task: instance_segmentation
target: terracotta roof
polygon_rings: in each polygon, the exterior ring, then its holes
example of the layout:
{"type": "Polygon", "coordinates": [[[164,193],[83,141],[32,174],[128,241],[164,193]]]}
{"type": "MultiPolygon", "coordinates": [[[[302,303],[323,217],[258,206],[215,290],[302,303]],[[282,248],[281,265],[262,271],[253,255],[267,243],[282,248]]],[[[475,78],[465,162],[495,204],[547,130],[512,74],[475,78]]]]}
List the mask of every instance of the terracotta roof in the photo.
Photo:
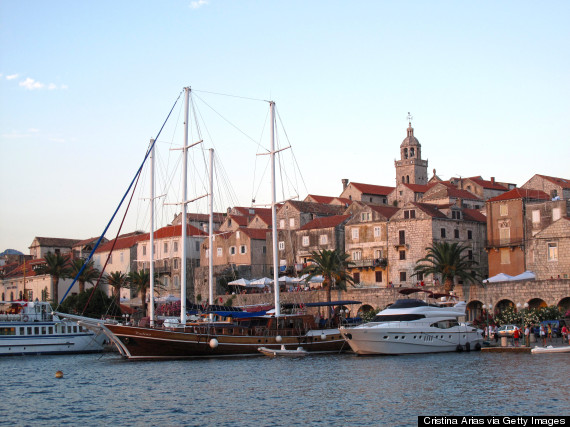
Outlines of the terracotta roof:
{"type": "Polygon", "coordinates": [[[369,184],[359,183],[353,182],[348,185],[351,185],[355,188],[360,191],[364,194],[368,194],[386,196],[390,194],[395,188],[395,187],[382,186],[369,184]]]}
{"type": "Polygon", "coordinates": [[[315,201],[317,203],[324,203],[329,204],[336,198],[332,196],[328,196],[314,195],[310,194],[306,196],[309,197],[315,201]]]}
{"type": "Polygon", "coordinates": [[[370,205],[369,205],[371,209],[379,213],[387,219],[391,218],[394,214],[400,210],[400,208],[388,206],[370,205]]]}
{"type": "Polygon", "coordinates": [[[477,177],[472,177],[466,178],[473,181],[482,187],[486,189],[502,190],[505,191],[509,189],[495,181],[489,181],[485,180],[480,176],[475,176],[477,177]]]}
{"type": "Polygon", "coordinates": [[[269,212],[256,212],[256,215],[249,220],[252,221],[255,217],[259,217],[259,219],[263,221],[266,224],[270,226],[271,226],[272,222],[272,215],[270,209],[269,212]]]}
{"type": "Polygon", "coordinates": [[[266,229],[244,228],[243,228],[235,231],[239,231],[247,235],[250,239],[259,240],[266,240],[267,234],[270,231],[266,229]]]}
{"type": "Polygon", "coordinates": [[[25,267],[25,273],[26,277],[36,276],[36,271],[35,273],[34,267],[45,264],[45,258],[36,259],[28,260],[21,264],[16,268],[5,274],[4,279],[23,277],[24,273],[24,265],[25,267]]]}
{"type": "Polygon", "coordinates": [[[93,238],[83,240],[78,242],[75,244],[74,245],[75,247],[80,246],[84,246],[94,243],[92,244],[96,243],[99,238],[100,237],[91,237],[93,238]]]}
{"type": "Polygon", "coordinates": [[[464,218],[465,220],[470,221],[474,221],[484,223],[488,222],[486,216],[482,214],[479,210],[475,209],[464,208],[463,210],[464,218]]]}
{"type": "Polygon", "coordinates": [[[570,179],[559,178],[557,177],[553,177],[537,174],[539,176],[549,181],[566,189],[570,189],[570,179]]]}
{"type": "Polygon", "coordinates": [[[518,188],[513,189],[493,198],[489,199],[488,202],[493,202],[505,200],[523,199],[540,200],[550,200],[550,196],[544,192],[540,190],[533,190],[518,188]]]}
{"type": "Polygon", "coordinates": [[[228,218],[229,218],[236,223],[241,227],[246,227],[248,223],[249,219],[247,216],[233,215],[229,215],[228,218]]]}
{"type": "Polygon", "coordinates": [[[336,215],[341,214],[345,210],[345,206],[336,205],[332,205],[320,203],[304,202],[299,201],[295,200],[290,200],[286,203],[292,204],[291,205],[301,212],[318,214],[325,215],[336,215]]]}
{"type": "Polygon", "coordinates": [[[45,246],[66,247],[71,248],[83,240],[78,239],[54,238],[46,237],[35,237],[34,241],[37,240],[40,246],[45,246]]]}
{"type": "MultiPolygon", "coordinates": [[[[176,225],[174,226],[169,226],[163,227],[159,229],[154,232],[154,238],[157,239],[181,236],[182,234],[182,225],[176,225]]],[[[187,223],[187,236],[206,236],[209,234],[187,223]]],[[[145,235],[147,237],[147,241],[150,237],[150,232],[145,235]]]]}
{"type": "Polygon", "coordinates": [[[332,216],[327,217],[317,218],[309,222],[299,229],[304,230],[319,229],[326,228],[335,227],[341,224],[347,220],[352,216],[350,215],[338,215],[332,216]]]}
{"type": "MultiPolygon", "coordinates": [[[[208,222],[209,220],[209,214],[195,213],[187,213],[187,219],[191,221],[201,221],[208,222]]],[[[213,214],[213,218],[214,222],[223,222],[225,216],[223,213],[215,212],[213,214]]]]}
{"type": "Polygon", "coordinates": [[[438,183],[434,183],[425,185],[419,184],[412,184],[404,183],[403,185],[409,188],[416,193],[424,193],[428,190],[435,185],[439,184],[438,183]]]}
{"type": "Polygon", "coordinates": [[[479,200],[483,200],[467,190],[459,189],[455,186],[452,184],[448,182],[440,182],[434,185],[434,187],[439,184],[444,185],[448,188],[448,196],[464,199],[479,200]]]}
{"type": "Polygon", "coordinates": [[[113,244],[115,239],[108,242],[102,244],[97,248],[96,253],[103,252],[109,252],[111,249],[115,250],[126,249],[135,246],[138,241],[143,240],[149,240],[149,233],[132,235],[123,236],[119,236],[116,240],[116,244],[113,249],[113,244]]]}

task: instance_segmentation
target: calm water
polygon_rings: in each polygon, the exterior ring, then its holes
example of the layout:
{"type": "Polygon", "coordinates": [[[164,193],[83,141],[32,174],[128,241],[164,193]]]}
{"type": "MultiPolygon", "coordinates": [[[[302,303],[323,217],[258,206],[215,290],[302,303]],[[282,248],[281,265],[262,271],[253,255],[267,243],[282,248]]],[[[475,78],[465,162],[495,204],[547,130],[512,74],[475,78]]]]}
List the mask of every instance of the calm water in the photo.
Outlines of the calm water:
{"type": "Polygon", "coordinates": [[[491,354],[473,353],[405,356],[359,357],[350,354],[309,356],[302,359],[249,358],[161,362],[132,362],[120,359],[116,354],[18,357],[1,358],[0,425],[87,426],[111,425],[192,426],[210,425],[223,426],[274,426],[307,425],[338,426],[417,425],[417,415],[570,415],[570,355],[491,354]],[[55,379],[56,370],[64,371],[64,379],[55,379]]]}

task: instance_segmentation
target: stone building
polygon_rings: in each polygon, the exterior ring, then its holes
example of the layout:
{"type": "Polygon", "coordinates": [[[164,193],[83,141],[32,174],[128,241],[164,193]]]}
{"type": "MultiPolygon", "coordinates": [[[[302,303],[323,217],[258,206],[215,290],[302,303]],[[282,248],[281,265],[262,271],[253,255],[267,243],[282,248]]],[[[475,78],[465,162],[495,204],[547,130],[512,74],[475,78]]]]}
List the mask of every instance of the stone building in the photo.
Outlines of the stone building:
{"type": "Polygon", "coordinates": [[[432,285],[434,280],[440,278],[413,276],[414,268],[418,261],[426,255],[426,249],[434,242],[446,241],[452,243],[456,242],[467,246],[467,256],[477,262],[479,270],[485,272],[487,268],[487,256],[484,249],[486,220],[484,216],[477,210],[459,207],[455,205],[445,206],[439,206],[422,203],[408,203],[388,220],[388,258],[389,280],[396,286],[410,286],[422,281],[432,285]]]}
{"type": "Polygon", "coordinates": [[[428,181],[427,169],[428,165],[428,161],[422,159],[421,152],[421,145],[418,140],[414,135],[414,130],[411,125],[411,121],[410,119],[406,137],[402,142],[400,146],[400,160],[395,160],[396,178],[396,182],[403,184],[414,184],[427,185],[428,181]]]}
{"type": "Polygon", "coordinates": [[[306,198],[302,201],[306,202],[326,204],[340,205],[348,207],[352,201],[347,198],[327,196],[314,195],[310,194],[305,197],[306,198]]]}
{"type": "Polygon", "coordinates": [[[489,260],[489,277],[502,273],[515,276],[526,271],[525,258],[526,247],[525,234],[525,212],[529,203],[546,201],[551,198],[545,193],[539,190],[532,190],[516,188],[486,201],[487,226],[487,248],[489,260]]]}
{"type": "Polygon", "coordinates": [[[535,274],[537,280],[556,279],[566,279],[570,277],[570,218],[566,216],[555,221],[534,235],[529,241],[527,255],[527,269],[531,271],[535,274]]]}
{"type": "Polygon", "coordinates": [[[466,190],[459,189],[447,182],[441,182],[430,185],[428,190],[423,195],[421,202],[439,205],[445,205],[456,204],[461,207],[465,207],[473,209],[480,209],[484,207],[484,202],[482,199],[466,190]]]}
{"type": "MultiPolygon", "coordinates": [[[[53,238],[45,237],[35,237],[29,248],[30,250],[30,254],[36,259],[44,258],[48,252],[61,255],[73,253],[74,256],[79,257],[87,256],[93,248],[98,238],[92,238],[83,240],[79,239],[53,238]]],[[[102,239],[103,244],[108,239],[102,239]]]]}
{"type": "Polygon", "coordinates": [[[385,205],[389,203],[388,196],[394,191],[394,187],[383,186],[368,184],[351,182],[350,184],[348,179],[343,179],[343,190],[339,198],[341,199],[353,201],[360,201],[370,203],[385,205]]]}
{"type": "MultiPolygon", "coordinates": [[[[208,233],[209,219],[209,214],[193,213],[187,213],[187,223],[207,233],[208,233]]],[[[214,231],[217,230],[224,221],[225,217],[224,213],[214,212],[213,215],[213,227],[214,231]]],[[[181,213],[174,217],[171,225],[181,225],[181,213]]]]}
{"type": "Polygon", "coordinates": [[[351,215],[338,215],[326,217],[317,218],[302,226],[296,233],[297,252],[295,261],[297,265],[301,264],[304,268],[313,251],[338,249],[344,252],[345,248],[345,224],[350,219],[351,215]]]}
{"type": "Polygon", "coordinates": [[[553,199],[557,197],[566,200],[570,199],[570,179],[559,178],[536,174],[520,188],[541,190],[547,194],[553,199]]]}
{"type": "Polygon", "coordinates": [[[345,225],[345,250],[350,256],[351,265],[348,271],[353,277],[355,282],[364,286],[386,286],[388,282],[386,261],[387,263],[388,249],[387,226],[389,220],[399,209],[394,207],[382,206],[360,203],[355,203],[352,217],[345,225]]]}
{"type": "Polygon", "coordinates": [[[451,178],[450,183],[460,189],[468,191],[483,200],[487,200],[491,198],[496,197],[512,189],[516,188],[516,184],[496,182],[493,176],[490,180],[486,180],[479,176],[474,177],[464,178],[451,178]]]}

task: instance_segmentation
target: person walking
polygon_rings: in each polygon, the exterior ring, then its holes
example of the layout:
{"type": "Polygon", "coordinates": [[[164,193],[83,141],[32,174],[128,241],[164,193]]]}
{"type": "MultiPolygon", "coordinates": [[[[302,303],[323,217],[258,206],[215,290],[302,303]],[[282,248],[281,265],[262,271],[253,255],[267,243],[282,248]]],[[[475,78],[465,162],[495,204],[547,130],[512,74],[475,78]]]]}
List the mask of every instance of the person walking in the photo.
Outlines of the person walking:
{"type": "Polygon", "coordinates": [[[530,347],[530,328],[528,324],[527,324],[524,331],[525,339],[525,343],[526,347],[530,347]]]}
{"type": "Polygon", "coordinates": [[[543,347],[546,347],[546,332],[545,328],[543,324],[541,324],[540,327],[539,332],[540,338],[541,338],[543,343],[543,347]]]}
{"type": "Polygon", "coordinates": [[[514,347],[518,347],[519,346],[519,342],[520,334],[519,329],[516,325],[515,328],[513,332],[513,343],[514,347]]]}
{"type": "Polygon", "coordinates": [[[567,325],[564,325],[561,330],[562,338],[562,343],[566,342],[567,341],[568,329],[566,326],[567,325]]]}
{"type": "Polygon", "coordinates": [[[550,344],[551,343],[552,345],[552,328],[550,324],[548,324],[547,329],[547,336],[550,344]]]}

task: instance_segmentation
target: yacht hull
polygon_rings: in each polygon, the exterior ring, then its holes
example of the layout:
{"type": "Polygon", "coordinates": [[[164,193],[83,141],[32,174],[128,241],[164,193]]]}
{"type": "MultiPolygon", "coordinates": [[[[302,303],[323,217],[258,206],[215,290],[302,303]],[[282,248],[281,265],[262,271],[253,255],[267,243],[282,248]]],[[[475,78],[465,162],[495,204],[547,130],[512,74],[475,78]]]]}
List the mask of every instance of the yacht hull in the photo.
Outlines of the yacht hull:
{"type": "Polygon", "coordinates": [[[261,355],[257,348],[261,346],[271,349],[280,350],[283,344],[286,349],[295,349],[301,345],[306,351],[313,353],[329,353],[345,351],[350,349],[338,330],[332,329],[326,330],[310,331],[304,335],[276,337],[278,335],[226,335],[223,330],[200,333],[193,332],[191,328],[179,328],[175,330],[104,324],[104,328],[110,339],[114,342],[122,356],[131,359],[172,359],[244,356],[257,356],[261,355]]]}

